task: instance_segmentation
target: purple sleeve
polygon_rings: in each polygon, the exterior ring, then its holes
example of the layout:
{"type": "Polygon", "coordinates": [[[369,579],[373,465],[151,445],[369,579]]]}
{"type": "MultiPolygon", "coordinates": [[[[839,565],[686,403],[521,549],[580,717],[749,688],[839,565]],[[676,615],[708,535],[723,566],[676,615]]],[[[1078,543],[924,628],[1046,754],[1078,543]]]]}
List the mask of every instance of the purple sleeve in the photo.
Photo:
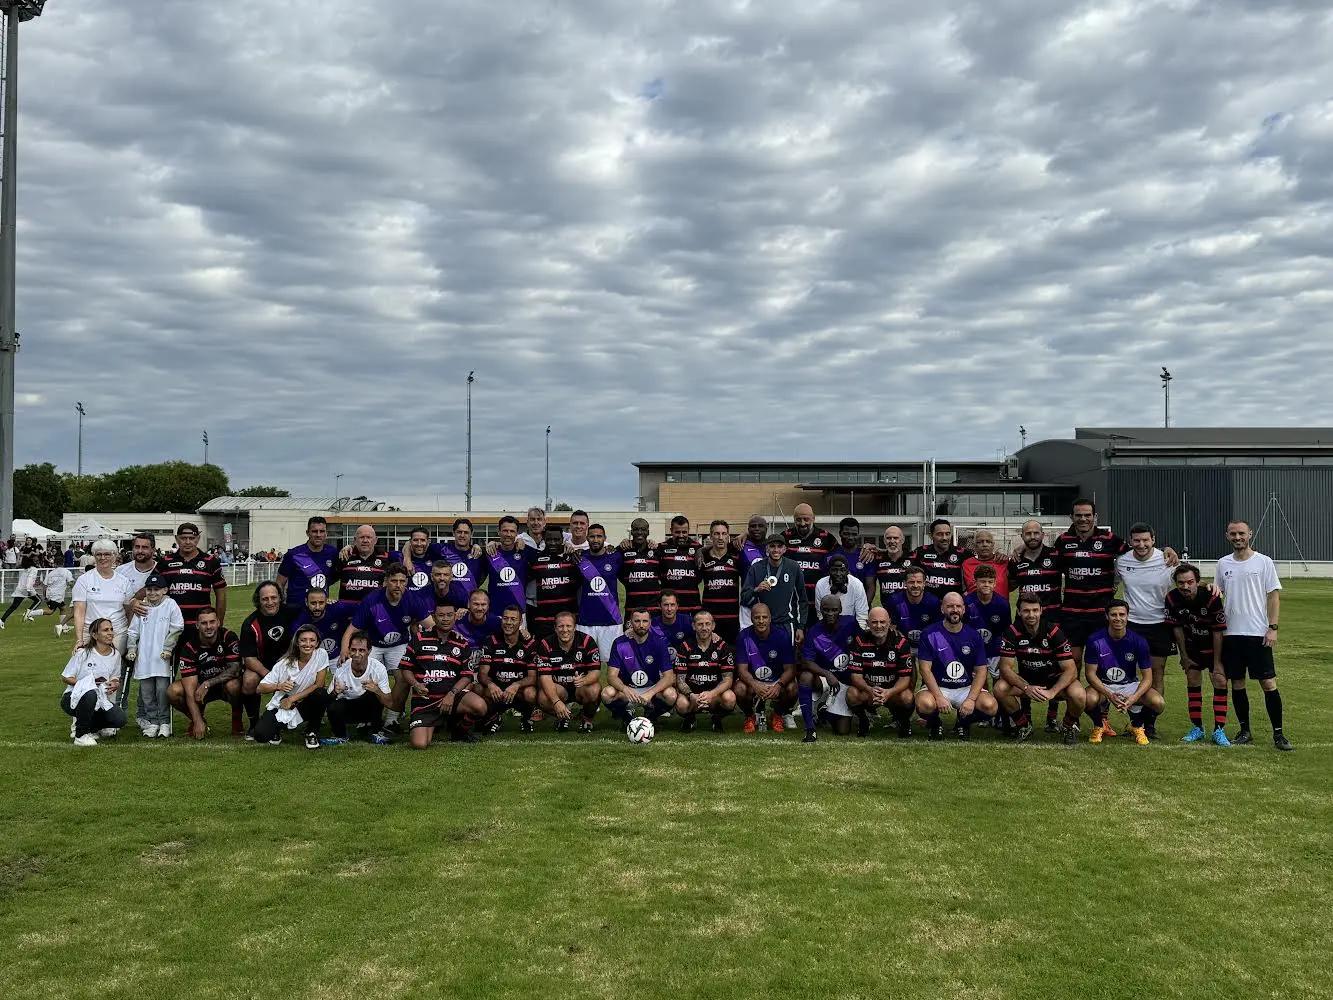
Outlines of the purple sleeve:
{"type": "Polygon", "coordinates": [[[294,565],[291,555],[291,549],[288,549],[284,554],[278,568],[278,574],[289,579],[293,576],[294,565]]]}

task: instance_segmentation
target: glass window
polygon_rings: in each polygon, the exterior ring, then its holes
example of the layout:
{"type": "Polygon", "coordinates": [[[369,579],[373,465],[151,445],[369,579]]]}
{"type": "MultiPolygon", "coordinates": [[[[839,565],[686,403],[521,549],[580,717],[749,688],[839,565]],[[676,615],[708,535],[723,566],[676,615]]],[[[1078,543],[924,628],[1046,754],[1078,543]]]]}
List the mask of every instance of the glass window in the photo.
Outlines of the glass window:
{"type": "Polygon", "coordinates": [[[1254,466],[1262,464],[1262,460],[1257,456],[1226,456],[1223,460],[1223,464],[1229,466],[1254,466]]]}
{"type": "Polygon", "coordinates": [[[937,484],[956,483],[960,480],[956,471],[939,469],[937,468],[935,472],[935,480],[937,484]]]}
{"type": "Polygon", "coordinates": [[[736,481],[744,483],[757,483],[761,480],[759,470],[747,469],[738,471],[736,481]]]}
{"type": "Polygon", "coordinates": [[[703,483],[719,483],[721,480],[719,470],[713,469],[707,469],[705,470],[700,470],[698,474],[698,482],[703,483]]]}
{"type": "Polygon", "coordinates": [[[1297,456],[1265,456],[1262,463],[1267,466],[1284,466],[1301,465],[1301,459],[1297,456]]]}
{"type": "Polygon", "coordinates": [[[739,482],[739,474],[738,470],[719,470],[719,481],[723,483],[732,483],[739,482]]]}
{"type": "Polygon", "coordinates": [[[1309,466],[1326,466],[1333,465],[1333,456],[1306,456],[1303,460],[1303,464],[1309,466]]]}

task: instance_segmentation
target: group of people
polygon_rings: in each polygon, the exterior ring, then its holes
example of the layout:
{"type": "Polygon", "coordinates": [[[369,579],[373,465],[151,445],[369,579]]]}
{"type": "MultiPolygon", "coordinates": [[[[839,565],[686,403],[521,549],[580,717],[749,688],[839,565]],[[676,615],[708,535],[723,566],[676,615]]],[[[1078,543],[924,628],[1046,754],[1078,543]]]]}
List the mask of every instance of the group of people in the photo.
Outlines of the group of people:
{"type": "Polygon", "coordinates": [[[113,543],[93,545],[96,566],[74,585],[73,614],[77,642],[65,674],[74,741],[87,744],[126,725],[130,680],[138,680],[137,724],[149,738],[172,734],[172,711],[186,716],[188,734],[200,740],[210,732],[203,710],[215,699],[231,704],[233,732],[266,744],[294,735],[312,749],[357,738],[427,748],[439,733],[463,743],[500,730],[511,714],[525,733],[547,718],[557,731],[591,732],[603,708],[623,727],[635,716],[677,716],[686,733],[704,716],[716,732],[738,711],[743,732],[800,726],[805,742],[817,742],[819,731],[867,736],[883,712],[900,738],[911,738],[918,719],[930,739],[969,739],[974,725],[990,725],[1021,742],[1034,736],[1034,709],[1047,704],[1046,729],[1070,745],[1115,736],[1112,713],[1123,713],[1135,743],[1152,743],[1165,706],[1165,661],[1174,651],[1186,673],[1188,742],[1252,743],[1247,678],[1260,682],[1276,748],[1288,751],[1274,664],[1281,586],[1271,559],[1253,550],[1244,520],[1226,526],[1229,545],[1211,584],[1138,523],[1124,540],[1096,524],[1095,504],[1078,500],[1068,529],[1048,543],[1041,523],[1029,521],[1012,552],[998,552],[992,534],[980,530],[964,548],[946,519],[931,523],[929,541],[909,552],[897,526],[868,541],[854,518],[842,518],[836,535],[818,526],[808,504],[795,508],[792,526],[775,532],[756,514],[741,535],[717,519],[701,541],[683,516],[672,518],[669,537],[655,542],[642,518],[618,541],[581,511],[571,513],[567,532],[534,506],[523,526],[511,515],[499,519],[497,540],[480,546],[463,516],[444,540],[418,528],[400,553],[385,550],[371,525],[361,525],[345,549],[330,544],[324,517],[309,518],[306,542],[283,555],[276,580],[255,587],[252,611],[237,634],[226,627],[226,586],[216,557],[198,550],[198,526],[181,524],[175,552],[158,558],[147,535],[134,538],[131,561],[117,568],[113,543]],[[1212,685],[1212,717],[1203,719],[1203,675],[1212,685]],[[1239,728],[1229,739],[1225,726],[1232,711],[1239,728]]]}

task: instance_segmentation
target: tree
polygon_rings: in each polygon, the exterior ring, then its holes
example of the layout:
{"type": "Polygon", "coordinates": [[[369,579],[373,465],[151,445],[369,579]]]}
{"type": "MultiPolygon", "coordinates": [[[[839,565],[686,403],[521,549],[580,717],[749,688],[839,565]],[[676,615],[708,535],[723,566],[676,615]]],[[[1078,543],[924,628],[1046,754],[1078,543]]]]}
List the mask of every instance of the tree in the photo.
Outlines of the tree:
{"type": "Polygon", "coordinates": [[[209,500],[230,493],[229,481],[224,471],[215,465],[196,465],[182,460],[141,466],[128,466],[103,475],[64,478],[71,499],[69,509],[89,513],[120,512],[133,513],[192,512],[209,500]]]}
{"type": "Polygon", "coordinates": [[[289,491],[274,486],[262,485],[256,485],[235,491],[232,495],[243,497],[259,497],[282,498],[291,496],[289,491]]]}
{"type": "Polygon", "coordinates": [[[31,519],[46,527],[60,530],[63,525],[63,516],[70,508],[70,492],[64,478],[57,473],[53,462],[25,466],[14,471],[14,516],[31,519]]]}
{"type": "Polygon", "coordinates": [[[563,512],[572,511],[573,509],[571,505],[562,501],[554,505],[553,510],[557,512],[563,512]]]}

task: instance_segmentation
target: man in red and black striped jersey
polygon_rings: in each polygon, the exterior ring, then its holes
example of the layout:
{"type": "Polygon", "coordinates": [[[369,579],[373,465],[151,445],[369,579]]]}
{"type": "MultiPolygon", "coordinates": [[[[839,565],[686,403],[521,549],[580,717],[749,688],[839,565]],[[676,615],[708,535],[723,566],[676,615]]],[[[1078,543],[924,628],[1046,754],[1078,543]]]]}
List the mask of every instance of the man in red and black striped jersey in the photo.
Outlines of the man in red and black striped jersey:
{"type": "Polygon", "coordinates": [[[1028,593],[1039,598],[1044,614],[1056,616],[1062,604],[1063,588],[1063,576],[1058,553],[1054,548],[1045,544],[1044,528],[1039,521],[1034,519],[1024,522],[1021,531],[1021,546],[1011,554],[1008,575],[1013,592],[1020,594],[1028,593]]]}
{"type": "Polygon", "coordinates": [[[622,560],[619,575],[620,583],[625,587],[625,606],[626,618],[630,611],[642,608],[654,613],[659,605],[662,588],[657,547],[649,543],[650,526],[644,518],[636,518],[631,522],[629,539],[621,543],[622,560]]]}
{"type": "Polygon", "coordinates": [[[963,569],[964,560],[976,557],[972,551],[954,543],[952,523],[943,518],[932,521],[929,528],[930,543],[921,545],[911,553],[910,562],[926,570],[926,591],[940,599],[949,592],[956,592],[963,597],[965,593],[963,569]]]}
{"type": "Polygon", "coordinates": [[[500,731],[502,714],[509,708],[515,708],[521,715],[520,732],[533,732],[532,715],[536,705],[536,669],[532,654],[533,642],[522,635],[523,610],[513,603],[505,608],[500,617],[500,631],[483,642],[479,670],[479,682],[475,688],[487,701],[490,713],[482,728],[492,735],[500,731]]]}
{"type": "Polygon", "coordinates": [[[469,690],[480,654],[478,649],[451,626],[447,614],[432,618],[433,628],[415,631],[398,666],[400,677],[411,693],[409,730],[409,739],[412,749],[425,749],[430,745],[438,728],[448,726],[451,741],[473,743],[478,740],[471,728],[486,714],[487,704],[481,696],[469,690]]]}
{"type": "Polygon", "coordinates": [[[538,673],[538,705],[542,711],[555,717],[555,730],[562,733],[568,729],[571,716],[569,702],[577,702],[582,708],[579,732],[587,733],[593,732],[593,718],[600,704],[600,653],[596,642],[591,636],[576,631],[574,612],[561,610],[555,618],[554,634],[536,641],[533,651],[538,673]]]}
{"type": "Polygon", "coordinates": [[[736,697],[733,690],[735,665],[733,647],[715,635],[715,622],[707,611],[699,611],[693,617],[693,633],[682,642],[675,652],[674,667],[677,680],[676,693],[676,709],[682,720],[681,732],[691,732],[695,728],[697,711],[708,711],[712,717],[712,731],[723,732],[723,719],[736,708],[736,697]]]}
{"type": "Polygon", "coordinates": [[[670,522],[670,537],[657,547],[662,593],[673,593],[677,598],[679,611],[690,617],[701,608],[699,569],[699,553],[701,546],[690,536],[690,523],[687,517],[676,515],[670,522]]]}
{"type": "Polygon", "coordinates": [[[1023,592],[1018,599],[1018,621],[1006,631],[1000,645],[1000,679],[995,682],[994,694],[1018,726],[1015,737],[1020,743],[1032,735],[1031,704],[1045,702],[1055,706],[1062,700],[1066,705],[1063,742],[1070,747],[1078,744],[1078,721],[1086,707],[1086,693],[1077,680],[1077,665],[1070,644],[1058,625],[1043,616],[1040,598],[1023,592]]]}
{"type": "Polygon", "coordinates": [[[533,593],[527,609],[528,630],[534,639],[548,638],[554,633],[558,614],[567,613],[576,618],[580,592],[584,583],[582,573],[573,556],[567,553],[563,530],[559,525],[547,524],[543,531],[542,548],[531,555],[529,562],[529,580],[534,584],[533,593]]]}
{"type": "Polygon", "coordinates": [[[198,549],[199,529],[195,523],[185,522],[178,526],[176,534],[177,550],[158,558],[156,572],[167,581],[169,595],[180,607],[185,625],[181,640],[190,639],[195,634],[194,627],[199,613],[204,607],[215,606],[220,620],[226,621],[226,584],[219,559],[198,549]]]}
{"type": "Polygon", "coordinates": [[[869,610],[866,627],[850,640],[848,650],[850,678],[846,702],[858,719],[858,736],[867,736],[871,728],[870,716],[881,707],[887,708],[893,717],[899,738],[911,738],[911,717],[914,709],[913,684],[915,673],[915,654],[910,642],[894,628],[888,611],[881,606],[869,610]]]}
{"type": "Polygon", "coordinates": [[[378,591],[382,588],[387,568],[393,560],[386,551],[380,548],[376,531],[370,524],[363,524],[356,529],[353,544],[341,550],[333,568],[332,575],[339,580],[339,602],[346,605],[357,605],[367,596],[378,591]]]}
{"type": "Polygon", "coordinates": [[[176,710],[190,718],[188,732],[194,739],[203,739],[207,731],[204,715],[205,707],[212,701],[225,700],[234,705],[238,704],[241,693],[239,640],[235,633],[222,627],[217,611],[210,606],[197,612],[195,635],[180,642],[176,653],[181,677],[168,687],[168,699],[176,710]]]}
{"type": "Polygon", "coordinates": [[[808,503],[800,503],[793,510],[793,527],[785,529],[781,534],[786,544],[785,556],[797,564],[802,571],[808,605],[806,621],[796,623],[798,628],[808,627],[818,620],[817,602],[815,598],[815,585],[826,573],[826,562],[838,544],[838,540],[826,529],[816,527],[813,509],[808,503]]]}
{"type": "Polygon", "coordinates": [[[739,629],[740,591],[744,571],[747,567],[743,554],[732,545],[728,521],[717,519],[710,524],[710,545],[699,552],[701,580],[703,585],[702,608],[713,616],[717,635],[734,647],[739,629]]]}
{"type": "Polygon", "coordinates": [[[1064,590],[1060,618],[1061,628],[1072,649],[1076,662],[1082,662],[1083,648],[1089,636],[1104,626],[1106,609],[1114,595],[1116,584],[1116,558],[1129,550],[1129,544],[1110,531],[1096,528],[1095,504],[1089,499],[1079,499],[1073,504],[1071,527],[1057,537],[1054,545],[1064,577],[1064,590]]]}
{"type": "Polygon", "coordinates": [[[1228,686],[1222,659],[1222,640],[1226,627],[1226,616],[1221,596],[1201,585],[1199,570],[1191,564],[1183,563],[1174,570],[1175,589],[1168,592],[1165,599],[1167,624],[1172,627],[1181,665],[1186,673],[1189,718],[1193,726],[1181,742],[1197,742],[1206,738],[1202,723],[1202,672],[1208,670],[1213,690],[1213,742],[1224,747],[1231,744],[1224,731],[1228,713],[1228,686]]]}
{"type": "MultiPolygon", "coordinates": [[[[912,564],[911,558],[905,550],[905,536],[900,526],[892,525],[884,530],[881,547],[867,546],[867,557],[873,559],[873,579],[879,591],[881,604],[887,608],[893,595],[906,589],[906,575],[912,564]]],[[[874,588],[867,587],[867,597],[871,602],[874,598],[874,588]]]]}

